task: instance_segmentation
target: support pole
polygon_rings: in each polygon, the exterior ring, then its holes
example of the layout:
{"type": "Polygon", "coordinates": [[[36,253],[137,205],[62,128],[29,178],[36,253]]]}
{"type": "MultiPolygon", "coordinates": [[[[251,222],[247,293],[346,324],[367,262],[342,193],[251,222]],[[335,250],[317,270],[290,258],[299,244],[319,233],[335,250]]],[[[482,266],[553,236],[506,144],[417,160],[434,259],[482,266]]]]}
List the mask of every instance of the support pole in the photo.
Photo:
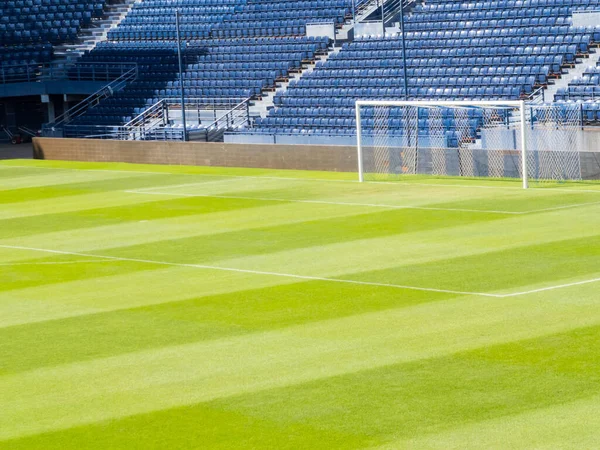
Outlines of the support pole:
{"type": "Polygon", "coordinates": [[[181,107],[183,127],[183,140],[187,142],[187,129],[185,107],[184,81],[183,76],[182,54],[181,49],[180,31],[179,18],[179,10],[177,9],[175,13],[176,23],[177,48],[178,50],[179,74],[180,85],[181,99],[181,107]]]}
{"type": "Polygon", "coordinates": [[[527,145],[527,127],[525,105],[526,105],[524,101],[520,101],[520,109],[521,145],[522,171],[523,183],[523,189],[528,189],[529,185],[528,180],[528,175],[527,152],[528,154],[527,145]]]}
{"type": "Polygon", "coordinates": [[[405,35],[404,12],[403,0],[400,0],[400,16],[401,38],[402,51],[403,69],[404,87],[405,93],[404,98],[408,101],[408,91],[407,68],[406,54],[405,35]]]}
{"type": "Polygon", "coordinates": [[[357,137],[356,135],[357,143],[358,170],[359,174],[359,182],[364,182],[363,167],[363,161],[362,140],[361,117],[360,106],[357,102],[355,105],[356,121],[357,137]]]}
{"type": "Polygon", "coordinates": [[[352,7],[353,23],[353,27],[357,26],[356,25],[356,0],[352,0],[352,7]]]}
{"type": "Polygon", "coordinates": [[[384,4],[385,0],[381,0],[381,6],[382,24],[382,35],[385,36],[385,21],[384,4]]]}
{"type": "Polygon", "coordinates": [[[418,170],[419,148],[419,108],[417,105],[416,110],[415,135],[415,155],[414,170],[414,174],[416,175],[418,174],[418,170]]]}

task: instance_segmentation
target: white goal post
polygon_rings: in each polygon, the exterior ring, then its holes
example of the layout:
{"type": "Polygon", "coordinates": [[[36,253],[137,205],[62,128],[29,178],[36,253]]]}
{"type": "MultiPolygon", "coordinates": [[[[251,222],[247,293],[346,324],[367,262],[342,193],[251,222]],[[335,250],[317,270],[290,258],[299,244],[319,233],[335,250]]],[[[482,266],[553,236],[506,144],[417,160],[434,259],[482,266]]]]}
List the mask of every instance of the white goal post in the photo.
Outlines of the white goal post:
{"type": "Polygon", "coordinates": [[[522,179],[523,188],[528,188],[530,181],[582,180],[580,149],[581,125],[580,107],[566,104],[531,105],[523,101],[405,101],[358,100],[356,104],[356,125],[359,181],[396,179],[408,175],[420,175],[503,178],[522,179]]]}

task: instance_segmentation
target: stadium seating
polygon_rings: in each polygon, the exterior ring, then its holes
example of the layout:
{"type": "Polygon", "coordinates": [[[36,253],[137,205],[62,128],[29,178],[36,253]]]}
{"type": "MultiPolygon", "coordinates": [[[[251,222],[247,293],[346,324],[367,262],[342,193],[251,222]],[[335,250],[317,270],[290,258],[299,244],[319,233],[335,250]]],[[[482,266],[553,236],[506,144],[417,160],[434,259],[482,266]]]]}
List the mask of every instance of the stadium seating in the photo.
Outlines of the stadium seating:
{"type": "Polygon", "coordinates": [[[27,80],[29,72],[34,72],[38,70],[34,65],[50,62],[53,56],[53,44],[76,40],[81,27],[90,23],[95,18],[100,18],[104,14],[105,0],[4,0],[0,6],[0,72],[2,76],[0,83],[15,80],[27,80]]]}
{"type": "MultiPolygon", "coordinates": [[[[591,44],[600,42],[600,29],[577,28],[571,25],[572,10],[598,7],[598,0],[521,0],[477,1],[469,3],[436,0],[417,4],[407,17],[405,37],[408,93],[405,89],[401,36],[363,36],[348,44],[297,82],[292,82],[285,93],[274,98],[275,108],[266,119],[257,120],[252,130],[258,133],[281,134],[355,134],[354,107],[355,99],[432,99],[449,100],[522,99],[532,95],[536,89],[546,86],[551,78],[558,77],[565,66],[571,66],[588,53],[591,44]]],[[[569,87],[570,92],[581,92],[582,96],[566,98],[600,98],[599,77],[591,73],[578,85],[569,87]]],[[[402,122],[392,122],[389,129],[402,129],[402,122]]]]}
{"type": "MultiPolygon", "coordinates": [[[[286,92],[275,96],[273,109],[267,118],[257,120],[251,133],[350,134],[354,133],[354,103],[356,99],[524,99],[544,87],[565,68],[579,62],[600,39],[600,28],[591,29],[572,26],[571,13],[576,10],[599,8],[600,0],[476,0],[470,3],[444,0],[418,2],[406,15],[405,56],[399,35],[361,36],[331,54],[325,62],[318,62],[314,70],[291,82],[286,92]]],[[[339,27],[352,16],[352,0],[142,0],[135,3],[129,13],[106,39],[81,57],[79,65],[137,63],[140,75],[136,80],[77,119],[74,124],[124,124],[161,98],[178,98],[183,90],[189,99],[259,99],[266,90],[273,90],[277,82],[288,80],[290,74],[330,49],[329,38],[306,37],[306,23],[332,22],[339,27]],[[184,71],[180,80],[176,41],[175,10],[180,13],[184,71]]],[[[1,7],[0,30],[0,61],[21,64],[51,60],[52,44],[75,38],[80,27],[103,14],[104,0],[7,0],[1,7]]],[[[581,109],[587,118],[598,117],[595,100],[600,98],[600,67],[591,69],[556,95],[558,101],[587,101],[581,109]]],[[[402,119],[391,123],[392,129],[402,130],[402,119]]],[[[28,71],[23,67],[11,67],[10,72],[28,71]]],[[[452,123],[447,121],[448,130],[452,133],[452,123]]]]}
{"type": "Polygon", "coordinates": [[[555,101],[560,101],[577,100],[581,101],[590,100],[596,100],[600,101],[600,65],[595,67],[591,66],[587,68],[581,77],[572,79],[567,88],[560,88],[555,96],[555,101]]]}
{"type": "Polygon", "coordinates": [[[290,71],[299,71],[303,62],[313,61],[316,54],[326,52],[330,46],[329,38],[305,37],[303,27],[307,21],[314,21],[313,11],[320,11],[321,17],[341,22],[349,13],[350,0],[287,1],[269,2],[262,0],[179,0],[175,1],[157,0],[145,0],[135,4],[132,10],[116,29],[109,33],[109,41],[100,43],[94,50],[84,55],[81,62],[137,62],[142,75],[122,91],[99,105],[77,120],[78,124],[122,124],[162,98],[179,98],[182,86],[187,97],[212,99],[225,98],[240,101],[250,97],[260,98],[264,89],[273,89],[276,81],[288,79],[290,71]],[[179,80],[176,52],[175,8],[180,8],[181,37],[184,42],[183,54],[185,67],[182,81],[179,80]],[[294,26],[281,17],[293,10],[296,17],[304,17],[294,26]],[[238,32],[234,25],[242,23],[248,31],[256,28],[257,32],[238,32]],[[282,26],[271,26],[275,19],[282,26]],[[249,26],[251,21],[255,28],[249,26]]]}
{"type": "Polygon", "coordinates": [[[21,0],[6,0],[0,10],[0,44],[8,45],[43,42],[56,43],[75,39],[82,24],[90,23],[92,18],[102,16],[105,0],[21,0]]]}

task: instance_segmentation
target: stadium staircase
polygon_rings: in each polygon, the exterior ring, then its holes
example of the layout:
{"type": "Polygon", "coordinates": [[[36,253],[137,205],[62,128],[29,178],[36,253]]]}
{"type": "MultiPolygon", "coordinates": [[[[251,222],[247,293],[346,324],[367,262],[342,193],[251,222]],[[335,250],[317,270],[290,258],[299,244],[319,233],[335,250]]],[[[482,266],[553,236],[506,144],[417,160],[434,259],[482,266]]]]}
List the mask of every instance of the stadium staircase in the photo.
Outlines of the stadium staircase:
{"type": "Polygon", "coordinates": [[[87,26],[83,27],[80,31],[76,42],[65,43],[54,46],[54,53],[55,61],[67,65],[75,63],[85,52],[91,50],[100,42],[106,39],[109,32],[117,27],[130,11],[133,5],[140,0],[115,0],[105,5],[103,17],[93,21],[87,26]]]}
{"type": "MultiPolygon", "coordinates": [[[[139,63],[141,77],[118,93],[93,107],[70,125],[88,127],[92,134],[98,134],[97,125],[117,126],[125,124],[162,99],[172,99],[181,97],[182,82],[179,78],[174,23],[175,7],[180,8],[184,66],[183,86],[187,98],[234,98],[240,102],[248,98],[258,103],[278,89],[277,83],[286,83],[329,51],[330,44],[327,38],[309,38],[304,35],[304,19],[299,21],[289,14],[290,2],[271,3],[260,0],[225,0],[180,0],[173,2],[158,0],[145,0],[136,3],[122,22],[108,33],[107,40],[97,44],[93,50],[85,52],[79,60],[79,64],[114,61],[139,63]],[[280,18],[277,28],[272,26],[271,14],[277,14],[280,18]]],[[[333,14],[340,23],[347,18],[347,0],[310,0],[306,2],[294,2],[293,6],[306,8],[310,21],[333,14]]],[[[302,9],[292,13],[302,16],[302,9]]]]}
{"type": "Polygon", "coordinates": [[[275,88],[270,90],[264,94],[260,100],[253,101],[250,107],[250,114],[252,118],[262,117],[266,117],[269,111],[274,108],[274,99],[276,95],[279,96],[284,95],[290,83],[299,81],[298,80],[303,76],[313,71],[317,64],[326,62],[331,55],[338,52],[339,48],[332,47],[328,49],[324,52],[316,54],[314,61],[303,65],[301,69],[295,73],[290,73],[287,78],[280,82],[277,82],[275,88]]]}
{"type": "Polygon", "coordinates": [[[594,61],[596,44],[600,41],[600,28],[592,29],[571,26],[571,12],[577,9],[593,9],[600,5],[599,0],[501,0],[497,2],[480,1],[465,3],[438,0],[419,4],[405,18],[408,93],[404,89],[401,40],[399,36],[362,36],[344,45],[341,51],[288,87],[285,93],[274,97],[275,107],[266,118],[257,120],[254,129],[243,132],[271,135],[297,135],[303,143],[310,136],[327,139],[338,136],[351,136],[355,134],[354,105],[355,99],[482,99],[528,99],[562,77],[565,69],[579,67],[579,61],[594,61]]]}
{"type": "Polygon", "coordinates": [[[559,90],[566,90],[571,83],[575,80],[582,77],[590,67],[596,67],[598,62],[600,61],[600,50],[596,49],[594,53],[590,53],[588,58],[584,59],[573,67],[569,69],[565,69],[565,73],[562,74],[561,78],[555,80],[554,83],[549,85],[545,93],[545,101],[554,101],[555,97],[559,90]]]}
{"type": "MultiPolygon", "coordinates": [[[[117,91],[94,102],[88,102],[89,109],[77,117],[69,117],[69,127],[79,127],[78,136],[97,135],[107,129],[122,127],[163,100],[178,102],[183,90],[187,99],[228,99],[236,104],[246,101],[250,115],[256,118],[254,126],[242,130],[245,134],[286,135],[354,136],[354,103],[356,99],[539,99],[542,92],[559,100],[594,100],[600,97],[600,68],[582,68],[597,61],[595,47],[600,41],[600,31],[572,26],[572,11],[600,8],[600,0],[476,0],[472,3],[436,0],[411,4],[405,15],[406,53],[402,49],[400,35],[380,33],[357,37],[335,49],[329,39],[306,37],[307,23],[334,22],[337,31],[336,40],[348,35],[354,25],[350,0],[128,0],[123,4],[102,4],[102,8],[94,8],[95,19],[85,23],[78,32],[85,37],[72,45],[64,45],[64,39],[52,42],[61,61],[77,61],[77,65],[112,64],[137,64],[139,76],[117,91]],[[179,78],[174,12],[180,10],[184,74],[179,78]],[[403,62],[405,56],[407,64],[405,81],[403,62]]],[[[380,14],[377,0],[358,3],[357,23],[364,23],[380,14]]],[[[395,6],[399,0],[388,0],[384,21],[394,26],[395,6]]],[[[176,114],[169,117],[170,125],[179,125],[176,114]]]]}

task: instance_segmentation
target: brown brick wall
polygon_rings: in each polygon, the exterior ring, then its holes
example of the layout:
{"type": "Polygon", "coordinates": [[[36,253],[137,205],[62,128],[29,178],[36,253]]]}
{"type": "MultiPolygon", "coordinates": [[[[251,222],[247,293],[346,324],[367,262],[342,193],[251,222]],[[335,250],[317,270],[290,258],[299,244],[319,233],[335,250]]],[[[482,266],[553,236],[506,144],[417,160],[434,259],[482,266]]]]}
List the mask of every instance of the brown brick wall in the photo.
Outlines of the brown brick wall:
{"type": "Polygon", "coordinates": [[[45,138],[34,138],[34,158],[39,159],[84,161],[93,162],[121,162],[154,164],[241,167],[352,172],[357,170],[356,148],[344,146],[236,144],[192,142],[133,141],[45,138]]]}

